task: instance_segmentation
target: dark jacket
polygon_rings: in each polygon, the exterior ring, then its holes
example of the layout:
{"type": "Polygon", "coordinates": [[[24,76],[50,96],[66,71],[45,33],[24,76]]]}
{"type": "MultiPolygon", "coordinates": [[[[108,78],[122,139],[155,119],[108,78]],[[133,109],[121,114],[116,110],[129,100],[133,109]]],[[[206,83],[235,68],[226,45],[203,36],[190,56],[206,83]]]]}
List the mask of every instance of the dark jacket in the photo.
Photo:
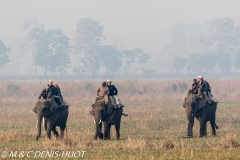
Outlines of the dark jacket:
{"type": "Polygon", "coordinates": [[[48,98],[54,98],[55,95],[56,97],[56,92],[57,92],[55,87],[53,85],[51,86],[48,85],[49,89],[49,93],[47,97],[48,98]]]}
{"type": "Polygon", "coordinates": [[[197,82],[195,83],[193,83],[192,86],[192,93],[197,94],[198,93],[199,85],[197,82]]]}
{"type": "Polygon", "coordinates": [[[205,93],[211,92],[210,86],[208,82],[204,80],[203,80],[201,84],[201,92],[207,92],[205,93]]]}
{"type": "Polygon", "coordinates": [[[109,96],[117,95],[118,94],[118,90],[117,89],[114,85],[110,85],[109,87],[108,85],[109,92],[109,96]]]}
{"type": "Polygon", "coordinates": [[[47,93],[46,89],[43,89],[38,97],[38,99],[42,99],[40,98],[46,99],[49,93],[49,90],[47,93]]]}
{"type": "Polygon", "coordinates": [[[56,89],[56,96],[57,96],[63,99],[61,93],[61,91],[59,87],[55,87],[56,89]]]}

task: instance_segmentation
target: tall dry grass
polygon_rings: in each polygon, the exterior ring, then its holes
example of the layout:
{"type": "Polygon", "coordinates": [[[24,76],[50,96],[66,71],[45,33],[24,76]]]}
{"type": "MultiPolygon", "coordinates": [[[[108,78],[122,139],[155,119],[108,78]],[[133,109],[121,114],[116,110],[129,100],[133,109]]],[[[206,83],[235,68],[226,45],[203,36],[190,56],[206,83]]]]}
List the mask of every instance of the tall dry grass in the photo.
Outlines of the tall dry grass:
{"type": "MultiPolygon", "coordinates": [[[[192,80],[161,80],[150,81],[142,80],[120,80],[113,83],[118,88],[119,92],[119,96],[122,100],[127,101],[139,101],[141,98],[141,101],[157,101],[155,100],[163,101],[181,101],[186,95],[187,89],[191,88],[192,80]]],[[[35,102],[38,96],[41,91],[47,84],[47,82],[18,82],[12,81],[14,82],[0,82],[0,89],[1,87],[0,97],[1,103],[17,103],[19,104],[29,102],[35,102]]],[[[96,95],[96,90],[101,86],[100,82],[94,81],[83,81],[79,82],[75,81],[59,81],[59,85],[62,91],[63,96],[69,101],[74,104],[79,103],[82,101],[91,101],[96,95]]],[[[221,102],[239,102],[240,92],[239,93],[240,87],[240,80],[236,79],[223,80],[221,79],[209,79],[208,82],[210,83],[214,97],[221,102]]]]}

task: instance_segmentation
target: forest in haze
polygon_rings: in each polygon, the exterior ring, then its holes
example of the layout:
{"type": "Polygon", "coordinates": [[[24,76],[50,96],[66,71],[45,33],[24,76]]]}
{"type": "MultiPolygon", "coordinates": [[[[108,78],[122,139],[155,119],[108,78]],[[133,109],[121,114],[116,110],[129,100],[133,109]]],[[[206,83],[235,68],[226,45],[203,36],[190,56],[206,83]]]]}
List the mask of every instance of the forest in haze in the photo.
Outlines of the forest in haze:
{"type": "Polygon", "coordinates": [[[14,41],[11,46],[5,45],[4,39],[0,40],[0,69],[1,78],[8,76],[39,77],[43,76],[76,77],[96,77],[107,76],[112,77],[116,76],[124,78],[132,78],[136,77],[143,78],[180,77],[200,75],[213,76],[222,76],[226,77],[233,76],[238,77],[240,72],[240,50],[239,46],[240,40],[240,20],[235,18],[215,18],[201,24],[195,24],[177,23],[169,27],[167,40],[168,41],[164,47],[156,53],[152,53],[140,46],[131,50],[120,45],[120,39],[116,38],[111,45],[103,43],[103,40],[109,38],[104,36],[104,27],[100,21],[92,18],[81,18],[76,25],[75,37],[69,37],[65,35],[61,29],[46,29],[44,24],[39,21],[38,18],[31,18],[23,21],[21,26],[15,26],[25,35],[22,39],[14,41]]]}

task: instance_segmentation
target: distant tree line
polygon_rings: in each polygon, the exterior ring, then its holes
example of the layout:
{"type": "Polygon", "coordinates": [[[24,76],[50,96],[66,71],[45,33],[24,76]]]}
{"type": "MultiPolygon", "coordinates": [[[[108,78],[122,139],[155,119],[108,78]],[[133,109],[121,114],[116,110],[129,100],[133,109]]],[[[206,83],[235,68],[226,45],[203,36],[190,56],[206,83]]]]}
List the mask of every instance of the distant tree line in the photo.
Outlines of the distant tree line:
{"type": "Polygon", "coordinates": [[[225,73],[234,72],[240,68],[240,62],[239,64],[240,56],[240,21],[235,20],[228,18],[221,19],[217,18],[213,19],[204,25],[195,25],[197,24],[186,25],[182,23],[171,27],[169,31],[171,35],[171,39],[169,43],[164,47],[163,53],[167,53],[170,57],[169,68],[170,72],[181,73],[185,72],[187,73],[191,72],[195,73],[208,72],[215,72],[218,67],[221,73],[225,73]]]}
{"type": "Polygon", "coordinates": [[[65,35],[62,31],[58,29],[54,29],[46,30],[43,24],[39,22],[37,18],[30,18],[32,19],[25,20],[22,24],[22,30],[26,32],[26,39],[32,53],[32,64],[35,70],[35,75],[37,75],[38,67],[44,69],[44,74],[51,73],[61,73],[61,75],[66,74],[67,70],[72,67],[73,72],[80,75],[84,74],[91,75],[97,75],[101,67],[105,69],[107,74],[113,75],[119,73],[120,69],[124,70],[124,68],[130,66],[134,63],[147,63],[149,58],[149,54],[144,51],[146,50],[139,48],[132,50],[120,50],[110,45],[102,45],[101,40],[105,38],[103,35],[103,31],[104,29],[100,22],[93,19],[87,18],[80,19],[80,20],[76,26],[76,35],[75,39],[71,39],[65,35]],[[71,60],[71,56],[77,59],[77,64],[72,64],[71,60]]]}
{"type": "MultiPolygon", "coordinates": [[[[122,74],[126,74],[131,67],[149,63],[150,58],[150,54],[146,52],[143,48],[136,48],[131,50],[125,49],[119,49],[115,46],[109,45],[104,45],[100,42],[105,38],[103,34],[104,28],[99,21],[89,18],[84,18],[80,19],[76,26],[76,37],[68,37],[59,29],[52,29],[46,30],[44,24],[40,23],[37,18],[32,18],[24,21],[21,26],[22,31],[26,34],[26,40],[22,46],[21,51],[23,54],[27,49],[32,55],[32,67],[36,76],[39,70],[44,71],[44,75],[56,73],[63,75],[71,70],[77,75],[97,75],[100,70],[104,70],[106,74],[111,75],[122,74]],[[74,59],[75,63],[71,60],[74,59]]],[[[156,61],[167,68],[167,73],[177,73],[181,74],[194,73],[215,73],[217,70],[222,73],[240,72],[240,21],[228,18],[217,18],[203,24],[189,24],[179,23],[174,25],[169,28],[170,40],[160,52],[156,61]]],[[[0,40],[0,74],[7,64],[11,60],[8,55],[11,50],[5,46],[2,40],[0,40]]],[[[161,70],[161,68],[156,68],[156,70],[161,70]]]]}

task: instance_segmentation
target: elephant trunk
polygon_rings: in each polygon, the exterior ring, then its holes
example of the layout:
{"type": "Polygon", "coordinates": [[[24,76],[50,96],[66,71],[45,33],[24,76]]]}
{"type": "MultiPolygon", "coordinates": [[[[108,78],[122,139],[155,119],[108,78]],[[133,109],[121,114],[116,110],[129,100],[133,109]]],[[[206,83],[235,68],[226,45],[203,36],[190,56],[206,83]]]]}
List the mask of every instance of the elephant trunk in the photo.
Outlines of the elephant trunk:
{"type": "Polygon", "coordinates": [[[102,119],[101,113],[96,114],[95,112],[95,122],[96,124],[100,124],[102,122],[101,118],[102,119]]]}
{"type": "Polygon", "coordinates": [[[186,105],[186,114],[188,119],[190,119],[191,116],[192,118],[192,107],[188,105],[186,105]]]}
{"type": "Polygon", "coordinates": [[[95,114],[95,117],[94,122],[96,126],[95,134],[94,138],[97,139],[98,135],[99,137],[101,133],[100,124],[102,123],[100,114],[95,114]]]}
{"type": "Polygon", "coordinates": [[[37,124],[38,132],[36,139],[37,141],[38,139],[41,135],[41,127],[43,116],[43,115],[41,112],[38,116],[38,120],[37,124]]]}

